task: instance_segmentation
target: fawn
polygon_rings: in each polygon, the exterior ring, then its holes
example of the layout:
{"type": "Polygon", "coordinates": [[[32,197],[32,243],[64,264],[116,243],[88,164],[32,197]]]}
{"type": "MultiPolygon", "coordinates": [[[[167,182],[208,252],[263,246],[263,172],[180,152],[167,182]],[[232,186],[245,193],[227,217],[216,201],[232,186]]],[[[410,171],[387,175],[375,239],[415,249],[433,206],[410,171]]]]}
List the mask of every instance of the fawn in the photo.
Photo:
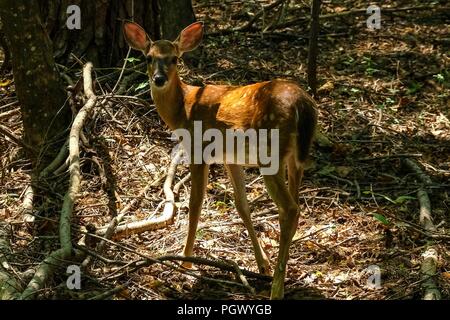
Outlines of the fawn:
{"type": "MultiPolygon", "coordinates": [[[[132,22],[125,22],[123,28],[125,39],[132,48],[142,51],[148,62],[148,72],[151,88],[151,94],[159,115],[171,130],[185,129],[193,134],[195,122],[201,121],[204,129],[215,129],[221,132],[232,129],[237,130],[260,129],[279,130],[277,148],[273,150],[279,158],[280,167],[275,174],[263,174],[263,178],[269,194],[277,206],[279,213],[280,232],[278,260],[275,267],[271,291],[271,299],[282,299],[284,295],[284,285],[289,249],[298,224],[298,190],[303,174],[303,165],[308,156],[317,121],[317,111],[315,101],[294,82],[278,79],[244,86],[208,85],[201,87],[189,85],[180,80],[177,69],[177,62],[184,52],[192,51],[199,45],[203,36],[203,23],[196,22],[183,29],[175,41],[162,40],[152,41],[141,26],[132,22]],[[288,186],[285,181],[285,170],[287,166],[288,186]]],[[[252,224],[249,206],[246,195],[243,165],[224,156],[223,162],[234,190],[236,208],[246,227],[253,246],[259,271],[264,274],[270,274],[269,261],[260,244],[252,224]]],[[[188,257],[192,255],[196,232],[208,178],[209,162],[204,161],[190,165],[192,183],[189,202],[189,228],[183,254],[188,257]]],[[[191,263],[184,263],[183,267],[192,268],[191,263]]],[[[258,159],[256,166],[263,167],[258,159]]]]}

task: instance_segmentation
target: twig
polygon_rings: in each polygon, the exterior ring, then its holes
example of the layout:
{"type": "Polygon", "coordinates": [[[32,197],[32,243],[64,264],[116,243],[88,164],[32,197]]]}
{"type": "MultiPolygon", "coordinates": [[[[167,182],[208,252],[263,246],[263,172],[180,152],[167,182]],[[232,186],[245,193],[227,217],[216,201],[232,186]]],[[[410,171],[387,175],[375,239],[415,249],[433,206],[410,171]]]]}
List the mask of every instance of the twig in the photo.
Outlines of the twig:
{"type": "Polygon", "coordinates": [[[356,160],[359,161],[369,161],[385,159],[398,158],[405,158],[420,157],[423,155],[421,154],[412,154],[406,153],[408,154],[398,154],[386,155],[370,157],[362,158],[356,160]]]}
{"type": "Polygon", "coordinates": [[[1,113],[0,114],[0,121],[3,118],[7,118],[14,114],[19,113],[20,109],[21,108],[17,108],[1,113]]]}
{"type": "Polygon", "coordinates": [[[112,90],[112,93],[114,93],[122,78],[123,74],[125,70],[126,65],[128,61],[129,55],[131,51],[131,47],[129,47],[126,57],[124,60],[124,62],[118,79],[112,90]]]}
{"type": "Polygon", "coordinates": [[[180,180],[180,181],[176,183],[173,189],[173,193],[176,194],[178,194],[180,187],[185,183],[190,180],[191,176],[191,174],[189,173],[184,177],[180,180]]]}
{"type": "MultiPolygon", "coordinates": [[[[156,259],[161,262],[166,261],[178,261],[191,262],[195,264],[207,265],[209,266],[218,268],[223,270],[232,272],[236,272],[235,266],[226,262],[219,260],[215,260],[199,257],[195,257],[177,256],[170,255],[166,256],[163,256],[156,259]]],[[[243,275],[257,279],[270,280],[273,278],[267,275],[256,273],[238,267],[241,271],[243,275]]]]}
{"type": "Polygon", "coordinates": [[[404,159],[403,164],[404,162],[405,166],[418,176],[418,177],[422,183],[426,186],[432,185],[433,183],[429,176],[425,174],[418,164],[414,161],[410,159],[404,159]]]}
{"type": "Polygon", "coordinates": [[[119,292],[125,290],[123,289],[127,288],[128,284],[124,284],[117,287],[102,293],[93,297],[88,299],[89,300],[104,300],[110,297],[119,292]]]}
{"type": "MultiPolygon", "coordinates": [[[[48,281],[51,275],[59,268],[63,266],[63,264],[71,262],[65,259],[65,251],[64,247],[54,251],[45,259],[40,263],[33,277],[27,286],[27,287],[22,293],[20,299],[24,300],[28,300],[33,299],[35,295],[48,281]]],[[[75,250],[74,261],[77,261],[84,256],[83,252],[79,250],[75,250]]]]}
{"type": "Polygon", "coordinates": [[[6,136],[15,143],[20,146],[21,146],[28,151],[32,153],[36,153],[36,151],[35,149],[24,142],[23,142],[21,138],[14,134],[9,128],[5,126],[0,124],[0,133],[4,134],[6,136]]]}
{"type": "MultiPolygon", "coordinates": [[[[235,270],[234,266],[230,265],[227,263],[219,260],[215,260],[199,257],[195,257],[177,256],[173,255],[163,256],[156,258],[151,257],[140,252],[130,248],[127,246],[113,241],[105,238],[101,236],[87,232],[80,231],[82,233],[100,239],[104,240],[112,245],[116,246],[127,251],[135,254],[143,258],[144,260],[135,263],[141,267],[151,265],[155,263],[161,264],[174,269],[179,270],[181,268],[176,268],[171,265],[166,263],[165,261],[184,261],[215,267],[227,271],[234,272],[235,270]]],[[[273,277],[266,275],[257,273],[244,269],[240,269],[245,276],[263,280],[271,280],[273,277]]],[[[197,275],[189,273],[194,276],[197,275]]]]}
{"type": "Polygon", "coordinates": [[[234,266],[235,270],[236,273],[244,286],[253,294],[255,294],[255,289],[251,286],[249,284],[245,276],[242,272],[237,263],[233,261],[229,261],[230,264],[234,266]]]}
{"type": "MultiPolygon", "coordinates": [[[[183,154],[183,150],[179,150],[174,157],[169,167],[163,189],[165,194],[165,203],[163,212],[158,218],[149,218],[139,221],[131,222],[127,224],[117,226],[115,230],[114,237],[116,239],[133,234],[159,229],[165,227],[173,221],[175,210],[175,199],[173,191],[170,189],[176,172],[176,168],[183,154]]],[[[104,235],[105,229],[101,229],[97,231],[97,235],[104,235]]]]}
{"type": "MultiPolygon", "coordinates": [[[[137,197],[136,197],[120,211],[118,215],[111,220],[107,227],[96,230],[99,235],[103,234],[103,238],[97,246],[97,250],[99,254],[102,253],[106,246],[107,241],[104,239],[111,239],[115,232],[117,227],[124,217],[135,204],[143,197],[144,197],[147,192],[150,188],[155,186],[159,184],[166,175],[162,175],[162,176],[158,178],[148,185],[141,191],[137,197]]],[[[83,262],[81,267],[86,268],[91,264],[91,257],[89,255],[83,262]]]]}
{"type": "Polygon", "coordinates": [[[51,172],[55,172],[62,163],[67,159],[68,151],[69,140],[67,140],[61,148],[54,160],[45,168],[43,169],[39,175],[40,180],[41,179],[46,178],[51,172]]]}

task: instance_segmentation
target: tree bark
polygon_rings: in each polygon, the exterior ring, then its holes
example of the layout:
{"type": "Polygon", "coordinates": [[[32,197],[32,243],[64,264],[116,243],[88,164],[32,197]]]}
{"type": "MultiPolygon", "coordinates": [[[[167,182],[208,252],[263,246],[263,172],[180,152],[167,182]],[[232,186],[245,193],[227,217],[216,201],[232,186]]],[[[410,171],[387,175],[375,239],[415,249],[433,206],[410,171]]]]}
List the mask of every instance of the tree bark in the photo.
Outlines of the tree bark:
{"type": "Polygon", "coordinates": [[[320,8],[321,4],[321,0],[313,0],[312,3],[311,14],[310,35],[309,39],[308,62],[308,84],[314,97],[317,93],[317,65],[318,45],[319,23],[320,8]]]}
{"type": "Polygon", "coordinates": [[[160,15],[161,37],[164,39],[173,41],[177,37],[181,30],[187,26],[195,21],[195,17],[191,2],[191,0],[159,0],[160,10],[160,15]]]}
{"type": "Polygon", "coordinates": [[[76,56],[92,62],[97,67],[106,67],[120,65],[125,57],[128,47],[123,38],[122,29],[122,20],[133,20],[143,26],[152,40],[165,39],[174,40],[180,31],[186,26],[195,21],[191,0],[99,0],[95,1],[87,0],[39,0],[40,14],[43,24],[53,42],[55,58],[60,64],[67,64],[72,61],[72,53],[76,56]],[[68,15],[66,11],[69,5],[78,5],[81,10],[81,29],[69,30],[66,25],[68,15]]]}
{"type": "Polygon", "coordinates": [[[25,144],[36,147],[39,153],[29,155],[37,172],[52,160],[53,151],[58,149],[54,144],[59,142],[64,143],[63,135],[67,130],[71,117],[70,108],[65,104],[66,93],[55,64],[50,40],[42,25],[39,15],[39,8],[36,1],[22,0],[1,0],[0,5],[0,16],[3,23],[3,28],[12,57],[12,64],[16,91],[21,107],[24,129],[24,140],[25,144]]]}

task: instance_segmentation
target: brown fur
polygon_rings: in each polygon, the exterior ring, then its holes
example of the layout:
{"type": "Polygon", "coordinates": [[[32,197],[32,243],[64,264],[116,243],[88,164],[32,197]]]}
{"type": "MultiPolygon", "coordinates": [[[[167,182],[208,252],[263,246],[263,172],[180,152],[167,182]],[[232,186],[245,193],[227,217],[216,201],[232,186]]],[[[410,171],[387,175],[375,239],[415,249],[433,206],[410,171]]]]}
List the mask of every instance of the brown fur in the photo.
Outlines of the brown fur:
{"type": "MultiPolygon", "coordinates": [[[[279,129],[279,146],[280,166],[278,174],[263,176],[268,192],[278,207],[281,233],[278,258],[272,284],[271,298],[278,299],[282,298],[284,293],[284,281],[290,245],[298,223],[298,189],[303,173],[303,162],[307,157],[314,133],[317,120],[317,111],[313,99],[294,82],[285,80],[273,80],[239,87],[219,85],[207,85],[203,87],[192,86],[184,83],[179,78],[175,61],[185,51],[192,51],[201,40],[203,29],[201,23],[194,23],[181,32],[179,40],[173,43],[165,40],[153,42],[142,35],[143,29],[135,24],[127,22],[124,26],[124,35],[132,47],[141,50],[145,55],[152,58],[148,71],[151,82],[152,96],[159,114],[165,123],[173,130],[181,128],[188,129],[193,137],[193,121],[201,121],[203,130],[214,128],[223,131],[227,129],[279,129]],[[168,80],[162,85],[155,85],[152,80],[156,75],[168,80]],[[285,167],[287,166],[289,189],[285,186],[285,167]]],[[[235,201],[237,210],[247,228],[254,248],[256,260],[261,273],[269,273],[269,262],[260,245],[251,221],[250,211],[245,192],[244,173],[240,165],[226,163],[225,166],[235,191],[235,201]]],[[[184,251],[184,255],[188,256],[192,255],[198,221],[202,205],[208,178],[208,164],[190,164],[192,182],[189,206],[189,228],[184,251]]],[[[183,265],[189,268],[190,262],[183,265]]]]}

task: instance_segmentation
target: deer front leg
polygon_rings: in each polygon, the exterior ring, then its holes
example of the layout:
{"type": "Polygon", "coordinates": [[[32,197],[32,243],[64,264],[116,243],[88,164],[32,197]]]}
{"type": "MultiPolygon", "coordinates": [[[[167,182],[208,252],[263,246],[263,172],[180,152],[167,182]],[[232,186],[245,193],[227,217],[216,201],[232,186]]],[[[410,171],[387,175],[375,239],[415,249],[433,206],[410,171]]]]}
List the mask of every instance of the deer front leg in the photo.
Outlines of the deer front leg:
{"type": "Polygon", "coordinates": [[[270,267],[268,259],[260,244],[253,226],[251,219],[251,214],[246,195],[244,175],[243,171],[242,166],[232,164],[228,164],[226,168],[231,180],[233,186],[235,199],[236,208],[245,225],[247,229],[254,248],[255,256],[257,262],[258,268],[260,273],[270,275],[270,267]]]}
{"type": "Polygon", "coordinates": [[[289,192],[284,181],[284,176],[281,172],[276,175],[265,175],[264,180],[269,193],[272,198],[278,207],[279,215],[280,231],[279,252],[273,278],[271,293],[271,299],[282,299],[284,296],[284,283],[286,272],[286,266],[289,255],[289,248],[296,230],[299,216],[298,211],[298,206],[289,192]]]}
{"type": "MultiPolygon", "coordinates": [[[[183,255],[186,256],[192,256],[198,222],[201,211],[204,196],[208,179],[208,170],[209,166],[205,164],[193,164],[190,166],[191,176],[191,190],[189,202],[189,218],[188,233],[185,244],[183,255]]],[[[191,268],[193,263],[189,262],[185,262],[181,265],[186,268],[191,268]]]]}

